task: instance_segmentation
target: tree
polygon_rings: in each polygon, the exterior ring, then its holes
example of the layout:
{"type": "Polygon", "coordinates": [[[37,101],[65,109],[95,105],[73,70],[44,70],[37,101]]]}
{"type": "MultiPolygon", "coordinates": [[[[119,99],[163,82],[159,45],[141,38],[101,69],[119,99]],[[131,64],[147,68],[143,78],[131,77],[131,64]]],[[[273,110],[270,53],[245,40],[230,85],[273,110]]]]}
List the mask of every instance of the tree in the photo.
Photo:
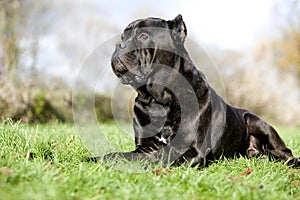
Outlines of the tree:
{"type": "Polygon", "coordinates": [[[279,29],[280,33],[280,38],[274,40],[274,50],[276,60],[276,64],[281,68],[295,71],[300,78],[300,2],[295,0],[296,1],[288,1],[289,3],[285,2],[285,6],[281,9],[285,8],[286,9],[283,17],[286,21],[280,25],[279,29]]]}
{"type": "Polygon", "coordinates": [[[16,69],[18,65],[20,52],[21,50],[18,43],[19,39],[18,27],[20,26],[20,0],[13,0],[9,1],[5,0],[0,2],[0,39],[0,43],[2,48],[0,64],[2,68],[2,73],[7,71],[11,71],[16,69]]]}

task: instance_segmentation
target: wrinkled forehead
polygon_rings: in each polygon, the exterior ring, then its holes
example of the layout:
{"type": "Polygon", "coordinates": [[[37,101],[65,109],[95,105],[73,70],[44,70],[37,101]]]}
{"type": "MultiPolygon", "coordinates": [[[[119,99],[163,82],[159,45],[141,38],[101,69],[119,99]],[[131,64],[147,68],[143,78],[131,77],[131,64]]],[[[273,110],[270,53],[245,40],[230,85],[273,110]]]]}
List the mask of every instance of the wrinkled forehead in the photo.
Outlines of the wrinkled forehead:
{"type": "Polygon", "coordinates": [[[124,32],[132,30],[136,28],[146,28],[150,27],[163,28],[168,28],[168,25],[166,21],[162,19],[158,18],[145,18],[147,19],[142,19],[136,20],[131,23],[125,28],[124,32]]]}

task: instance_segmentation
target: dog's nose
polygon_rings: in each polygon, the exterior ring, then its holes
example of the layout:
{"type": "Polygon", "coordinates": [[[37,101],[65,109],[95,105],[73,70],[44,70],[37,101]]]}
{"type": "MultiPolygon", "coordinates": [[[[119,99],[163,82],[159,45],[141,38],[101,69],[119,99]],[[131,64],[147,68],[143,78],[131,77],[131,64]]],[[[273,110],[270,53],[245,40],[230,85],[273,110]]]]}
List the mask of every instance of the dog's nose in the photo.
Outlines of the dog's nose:
{"type": "Polygon", "coordinates": [[[116,44],[117,48],[124,49],[126,46],[123,42],[119,42],[116,44]]]}

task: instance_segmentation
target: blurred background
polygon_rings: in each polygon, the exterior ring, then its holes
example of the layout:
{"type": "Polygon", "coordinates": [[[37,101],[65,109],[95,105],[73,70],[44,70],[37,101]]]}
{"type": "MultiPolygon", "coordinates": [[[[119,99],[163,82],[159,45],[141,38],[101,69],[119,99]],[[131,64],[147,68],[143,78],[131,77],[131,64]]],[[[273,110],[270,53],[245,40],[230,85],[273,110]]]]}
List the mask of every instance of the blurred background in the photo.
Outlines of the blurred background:
{"type": "MultiPolygon", "coordinates": [[[[300,125],[300,20],[300,1],[294,0],[230,0],[222,1],[212,0],[208,1],[196,0],[154,0],[148,1],[134,0],[130,1],[118,0],[54,0],[50,1],[16,0],[0,0],[0,116],[2,120],[8,117],[26,122],[36,122],[43,123],[60,121],[65,122],[72,122],[72,94],[75,82],[78,83],[78,74],[82,66],[97,47],[105,47],[102,52],[93,55],[97,57],[91,65],[89,73],[80,82],[83,88],[95,91],[91,85],[89,74],[98,73],[108,67],[114,44],[101,45],[118,37],[123,29],[133,20],[150,16],[173,20],[178,13],[182,14],[188,30],[188,38],[200,45],[203,51],[197,51],[191,44],[187,49],[192,54],[192,58],[202,65],[206,65],[202,58],[209,56],[224,84],[224,91],[221,95],[232,105],[248,109],[274,123],[286,125],[300,125]],[[103,61],[96,64],[96,60],[103,61]]],[[[95,96],[95,108],[99,121],[108,121],[114,119],[111,109],[112,83],[117,81],[112,72],[99,87],[95,96]]],[[[84,91],[82,101],[76,102],[78,106],[85,107],[89,102],[84,100],[84,91]]],[[[212,85],[219,86],[215,82],[214,73],[207,78],[212,85]]],[[[127,109],[119,107],[121,113],[126,113],[127,109]]]]}

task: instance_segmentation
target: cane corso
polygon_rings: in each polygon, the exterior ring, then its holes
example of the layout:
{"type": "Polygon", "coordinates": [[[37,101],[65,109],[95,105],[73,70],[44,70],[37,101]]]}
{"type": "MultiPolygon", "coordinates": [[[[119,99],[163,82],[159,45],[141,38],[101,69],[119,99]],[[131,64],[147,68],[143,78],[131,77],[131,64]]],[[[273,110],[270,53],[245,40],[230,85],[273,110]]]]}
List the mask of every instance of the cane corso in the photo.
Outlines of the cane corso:
{"type": "Polygon", "coordinates": [[[205,166],[210,162],[223,156],[229,158],[236,156],[245,156],[252,157],[256,156],[269,157],[282,160],[289,165],[300,166],[300,159],[294,157],[290,149],[285,144],[273,127],[256,115],[247,110],[236,108],[225,103],[223,99],[210,87],[204,75],[194,65],[184,46],[184,42],[187,35],[187,28],[180,14],[174,20],[166,20],[158,18],[147,18],[134,21],[127,26],[121,37],[121,41],[117,43],[111,61],[113,71],[123,84],[131,85],[138,92],[135,100],[133,124],[135,135],[135,151],[111,153],[104,156],[93,158],[93,161],[122,158],[128,160],[148,159],[151,161],[174,165],[187,164],[191,166],[205,166]]]}

